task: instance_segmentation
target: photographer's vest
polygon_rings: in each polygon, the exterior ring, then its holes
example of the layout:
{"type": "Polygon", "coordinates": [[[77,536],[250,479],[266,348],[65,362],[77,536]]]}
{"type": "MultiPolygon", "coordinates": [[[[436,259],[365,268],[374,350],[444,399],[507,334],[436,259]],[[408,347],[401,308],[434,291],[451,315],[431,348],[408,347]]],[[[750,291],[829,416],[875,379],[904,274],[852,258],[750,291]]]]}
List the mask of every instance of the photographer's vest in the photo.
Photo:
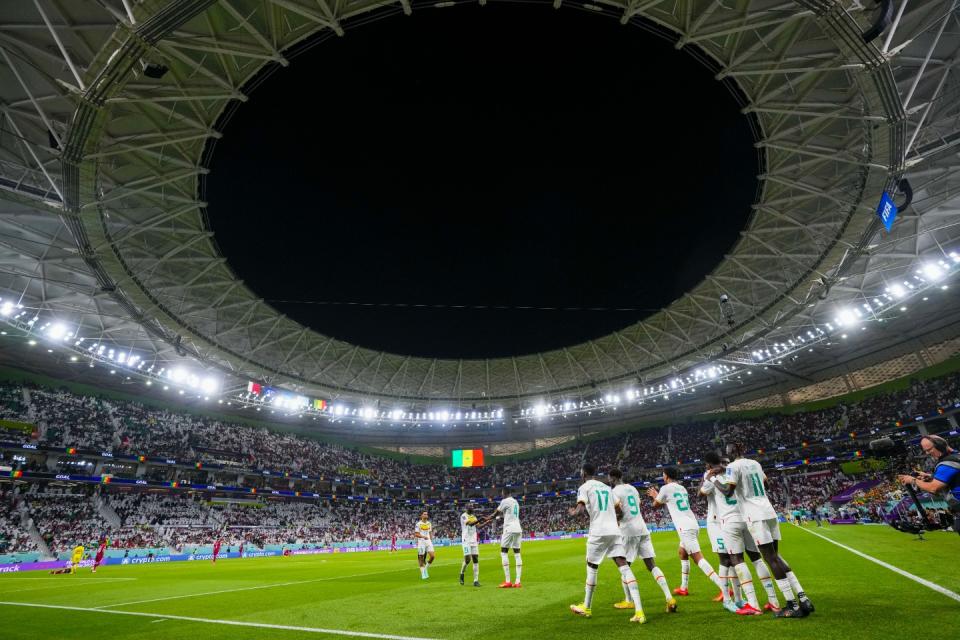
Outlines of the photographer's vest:
{"type": "Polygon", "coordinates": [[[940,458],[935,468],[935,473],[942,467],[950,468],[953,472],[952,476],[947,483],[947,501],[952,511],[956,511],[960,510],[960,482],[960,452],[953,452],[940,458]]]}

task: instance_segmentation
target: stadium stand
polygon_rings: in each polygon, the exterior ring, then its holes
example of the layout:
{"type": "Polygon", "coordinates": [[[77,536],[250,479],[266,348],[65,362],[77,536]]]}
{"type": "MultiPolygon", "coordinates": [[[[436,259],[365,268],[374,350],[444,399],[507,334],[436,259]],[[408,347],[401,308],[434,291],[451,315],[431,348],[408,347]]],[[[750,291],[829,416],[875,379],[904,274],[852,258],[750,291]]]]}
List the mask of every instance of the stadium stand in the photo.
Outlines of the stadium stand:
{"type": "MultiPolygon", "coordinates": [[[[213,499],[205,493],[63,483],[47,477],[0,485],[0,554],[35,553],[63,554],[78,541],[90,542],[109,535],[113,550],[169,549],[183,550],[209,544],[214,531],[221,531],[227,546],[325,546],[408,538],[425,501],[439,536],[452,539],[459,536],[459,500],[478,498],[478,512],[511,484],[524,499],[523,525],[528,532],[578,531],[584,524],[570,519],[561,503],[568,501],[578,468],[584,459],[594,460],[604,469],[621,466],[633,481],[657,481],[657,465],[683,463],[691,492],[697,488],[697,460],[704,450],[738,440],[749,444],[768,465],[797,457],[798,446],[806,458],[858,445],[853,433],[873,437],[923,415],[960,403],[960,375],[952,374],[935,380],[915,381],[906,389],[818,411],[744,419],[721,419],[624,432],[548,452],[544,455],[456,473],[442,465],[422,465],[277,431],[63,390],[9,383],[0,384],[0,417],[36,426],[31,434],[15,428],[0,430],[4,460],[12,463],[16,473],[106,473],[172,483],[208,482],[214,489],[226,481],[276,490],[308,486],[297,474],[313,476],[313,486],[334,491],[329,497],[306,500],[254,496],[243,499],[213,499]],[[128,454],[191,461],[193,467],[113,463],[108,456],[128,454]],[[294,475],[263,478],[263,469],[294,475]],[[23,456],[23,444],[36,446],[35,453],[23,456]]],[[[881,519],[903,496],[878,475],[846,476],[835,463],[770,472],[770,493],[778,508],[802,513],[827,512],[881,519]]],[[[652,526],[666,526],[666,513],[644,505],[643,514],[652,526]]],[[[692,507],[703,517],[704,504],[697,499],[692,507]]]]}

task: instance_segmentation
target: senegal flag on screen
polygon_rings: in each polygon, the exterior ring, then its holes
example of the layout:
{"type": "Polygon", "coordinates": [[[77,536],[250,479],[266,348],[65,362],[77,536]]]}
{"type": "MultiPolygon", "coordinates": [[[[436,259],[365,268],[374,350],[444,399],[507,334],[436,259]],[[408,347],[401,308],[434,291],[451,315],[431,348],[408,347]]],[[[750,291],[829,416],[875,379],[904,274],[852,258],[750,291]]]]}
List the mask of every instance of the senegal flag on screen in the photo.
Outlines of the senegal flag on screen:
{"type": "Polygon", "coordinates": [[[459,449],[452,451],[452,465],[454,468],[467,467],[484,467],[484,458],[482,449],[459,449]]]}

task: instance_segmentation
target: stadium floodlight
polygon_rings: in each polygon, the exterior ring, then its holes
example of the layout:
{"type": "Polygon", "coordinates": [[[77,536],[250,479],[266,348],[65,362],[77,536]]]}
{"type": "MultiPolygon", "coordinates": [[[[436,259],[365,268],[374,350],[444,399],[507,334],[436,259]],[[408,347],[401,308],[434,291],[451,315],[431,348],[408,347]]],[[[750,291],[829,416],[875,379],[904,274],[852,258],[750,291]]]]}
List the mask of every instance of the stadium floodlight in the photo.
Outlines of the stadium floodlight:
{"type": "Polygon", "coordinates": [[[127,355],[125,352],[121,352],[117,355],[116,360],[118,364],[125,364],[127,360],[127,355]]]}
{"type": "Polygon", "coordinates": [[[902,285],[895,283],[887,288],[887,292],[889,292],[894,298],[898,299],[903,297],[906,293],[906,292],[902,285]]]}
{"type": "Polygon", "coordinates": [[[541,417],[545,415],[547,411],[546,405],[541,403],[534,406],[533,412],[536,417],[541,417]]]}
{"type": "Polygon", "coordinates": [[[392,420],[399,420],[401,419],[403,415],[403,411],[402,410],[398,408],[399,409],[394,409],[390,412],[390,416],[392,420]]]}
{"type": "Polygon", "coordinates": [[[841,327],[850,326],[854,326],[859,323],[860,319],[856,313],[850,309],[842,309],[838,314],[834,320],[837,325],[841,327]]]}
{"type": "Polygon", "coordinates": [[[437,419],[441,421],[441,422],[445,422],[449,420],[450,413],[446,410],[442,410],[437,412],[437,419]]]}
{"type": "Polygon", "coordinates": [[[7,301],[0,305],[0,315],[8,317],[12,314],[15,308],[14,303],[7,301]]]}
{"type": "Polygon", "coordinates": [[[48,337],[52,340],[59,340],[63,338],[68,332],[67,328],[63,323],[58,322],[50,326],[46,332],[48,337]]]}
{"type": "Polygon", "coordinates": [[[181,368],[177,367],[168,371],[168,378],[173,382],[179,384],[183,382],[187,378],[187,373],[181,368]]]}
{"type": "Polygon", "coordinates": [[[215,393],[219,387],[219,384],[216,378],[211,377],[207,377],[202,380],[201,385],[202,390],[208,395],[215,393]]]}
{"type": "Polygon", "coordinates": [[[944,268],[935,263],[931,262],[925,264],[918,273],[922,273],[925,277],[934,282],[940,280],[945,274],[944,268]]]}

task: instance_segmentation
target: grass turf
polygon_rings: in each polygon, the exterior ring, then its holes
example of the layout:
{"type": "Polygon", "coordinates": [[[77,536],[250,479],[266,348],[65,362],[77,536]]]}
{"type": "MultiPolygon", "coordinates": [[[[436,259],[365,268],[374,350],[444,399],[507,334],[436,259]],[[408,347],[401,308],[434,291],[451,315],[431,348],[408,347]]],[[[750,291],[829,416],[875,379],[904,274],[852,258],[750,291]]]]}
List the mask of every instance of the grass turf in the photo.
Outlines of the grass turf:
{"type": "MultiPolygon", "coordinates": [[[[784,525],[782,549],[818,609],[814,615],[804,620],[775,620],[771,615],[743,619],[728,613],[711,601],[716,589],[694,566],[691,578],[691,596],[679,599],[680,613],[665,614],[661,592],[642,565],[635,567],[648,620],[644,626],[627,623],[632,612],[614,610],[611,605],[622,598],[618,573],[611,561],[602,565],[591,620],[574,617],[566,607],[583,599],[584,540],[528,543],[524,548],[523,590],[497,590],[503,575],[495,545],[481,547],[481,588],[465,587],[457,583],[460,547],[440,548],[428,581],[420,581],[413,551],[219,561],[215,567],[208,562],[103,567],[95,576],[85,569],[75,575],[53,576],[35,572],[0,576],[0,601],[121,611],[441,639],[495,635],[499,640],[529,638],[558,639],[588,636],[616,639],[653,634],[662,637],[685,638],[705,633],[739,638],[789,638],[914,637],[951,628],[960,609],[958,602],[790,525],[784,525]]],[[[0,604],[0,629],[4,638],[126,638],[281,639],[325,637],[305,630],[229,626],[171,618],[116,615],[101,612],[20,607],[0,604]]],[[[924,543],[886,527],[837,526],[826,529],[808,528],[954,591],[960,591],[960,576],[952,570],[960,540],[955,533],[932,533],[924,543]]],[[[654,534],[659,563],[673,587],[680,583],[675,534],[654,534]]],[[[706,553],[715,568],[717,557],[706,553]]],[[[700,543],[707,548],[704,531],[700,543]]]]}

